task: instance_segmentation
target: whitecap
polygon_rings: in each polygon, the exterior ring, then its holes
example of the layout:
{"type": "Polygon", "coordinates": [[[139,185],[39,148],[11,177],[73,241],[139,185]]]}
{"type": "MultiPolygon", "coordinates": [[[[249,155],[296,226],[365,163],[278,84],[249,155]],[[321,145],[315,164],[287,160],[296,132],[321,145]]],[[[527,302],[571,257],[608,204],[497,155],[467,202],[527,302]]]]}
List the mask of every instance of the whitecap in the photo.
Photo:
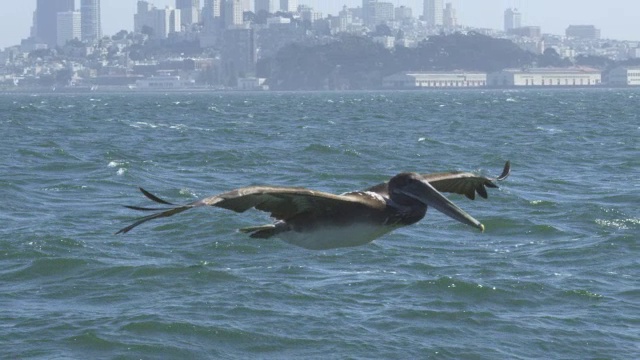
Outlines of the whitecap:
{"type": "Polygon", "coordinates": [[[112,168],[124,165],[124,161],[118,160],[114,160],[109,162],[108,167],[112,168]]]}
{"type": "Polygon", "coordinates": [[[126,172],[127,170],[124,168],[119,168],[117,172],[118,177],[119,176],[123,176],[126,172]]]}
{"type": "Polygon", "coordinates": [[[630,227],[640,225],[640,219],[634,218],[630,218],[628,219],[611,219],[613,220],[597,219],[595,220],[596,224],[600,225],[600,226],[616,228],[622,230],[628,230],[630,227]]]}

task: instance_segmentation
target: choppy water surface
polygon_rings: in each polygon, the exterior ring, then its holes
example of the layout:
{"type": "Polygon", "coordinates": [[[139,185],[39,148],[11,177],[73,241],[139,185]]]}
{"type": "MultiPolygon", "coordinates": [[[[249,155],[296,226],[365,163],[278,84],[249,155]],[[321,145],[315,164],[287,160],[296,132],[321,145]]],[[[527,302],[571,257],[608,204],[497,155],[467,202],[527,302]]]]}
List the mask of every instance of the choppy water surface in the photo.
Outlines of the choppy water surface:
{"type": "Polygon", "coordinates": [[[640,358],[640,146],[639,91],[629,90],[518,91],[172,94],[0,95],[0,139],[0,333],[2,358],[346,358],[527,359],[550,358],[640,358]],[[238,215],[221,209],[200,209],[144,225],[125,236],[112,235],[138,215],[120,204],[147,204],[135,187],[142,186],[172,201],[185,202],[241,186],[260,184],[304,186],[337,193],[368,187],[401,171],[470,170],[497,176],[507,158],[513,162],[512,176],[484,200],[452,199],[488,227],[484,235],[431,210],[421,223],[394,232],[366,246],[317,252],[302,249],[277,241],[257,241],[235,231],[240,227],[265,223],[267,215],[255,211],[238,215]]]}

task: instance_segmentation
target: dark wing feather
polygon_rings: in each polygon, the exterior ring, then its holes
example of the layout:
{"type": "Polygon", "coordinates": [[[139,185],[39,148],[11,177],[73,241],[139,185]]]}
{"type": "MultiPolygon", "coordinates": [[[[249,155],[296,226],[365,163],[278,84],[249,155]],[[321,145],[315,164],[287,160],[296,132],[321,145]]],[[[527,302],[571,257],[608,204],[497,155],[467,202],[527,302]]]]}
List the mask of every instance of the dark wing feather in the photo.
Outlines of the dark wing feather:
{"type": "MultiPolygon", "coordinates": [[[[142,223],[158,218],[171,216],[194,207],[207,206],[219,207],[238,212],[243,212],[249,209],[253,208],[270,213],[273,218],[280,220],[286,220],[300,214],[305,213],[315,216],[322,216],[337,209],[344,210],[350,207],[369,207],[382,208],[386,205],[372,197],[359,196],[352,194],[338,195],[301,188],[253,186],[234,190],[202,199],[185,205],[164,209],[148,208],[129,206],[129,208],[142,211],[161,210],[160,212],[141,218],[133,224],[118,231],[118,233],[126,233],[142,223]]],[[[158,203],[167,204],[167,202],[141,189],[146,197],[158,203]]]]}
{"type": "MultiPolygon", "coordinates": [[[[507,161],[501,175],[496,178],[491,178],[477,175],[467,172],[450,172],[427,174],[422,175],[423,179],[427,180],[435,189],[441,192],[449,192],[464,195],[471,200],[475,199],[476,191],[483,199],[488,197],[486,187],[495,188],[499,187],[493,181],[501,181],[507,178],[510,172],[510,162],[507,161]]],[[[385,182],[369,188],[365,191],[372,191],[383,195],[388,196],[388,183],[385,182]]]]}
{"type": "Polygon", "coordinates": [[[486,188],[498,188],[494,181],[501,181],[507,178],[510,172],[510,162],[507,161],[501,175],[496,178],[492,178],[481,176],[466,172],[456,172],[429,174],[422,175],[429,183],[440,192],[449,192],[463,195],[474,201],[476,192],[482,197],[486,199],[488,197],[486,188]]]}

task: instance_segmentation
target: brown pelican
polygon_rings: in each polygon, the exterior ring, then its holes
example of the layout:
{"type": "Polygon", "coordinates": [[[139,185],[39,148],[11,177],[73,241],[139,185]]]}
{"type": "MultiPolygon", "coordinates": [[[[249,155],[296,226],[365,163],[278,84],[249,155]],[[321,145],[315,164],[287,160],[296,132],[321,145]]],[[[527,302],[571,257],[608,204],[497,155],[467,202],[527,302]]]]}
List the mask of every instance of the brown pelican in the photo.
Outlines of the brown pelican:
{"type": "Polygon", "coordinates": [[[158,218],[171,216],[192,208],[204,206],[213,206],[240,212],[253,208],[270,213],[275,220],[272,224],[239,229],[251,237],[264,239],[276,236],[288,243],[309,249],[327,249],[363,245],[397,228],[416,223],[424,217],[428,207],[433,207],[456,220],[484,231],[482,224],[441,194],[442,191],[461,194],[473,200],[476,193],[487,199],[486,187],[498,188],[494,181],[504,180],[509,174],[511,164],[507,161],[501,175],[494,179],[465,172],[452,172],[429,174],[401,173],[393,177],[387,182],[379,184],[362,191],[350,192],[338,195],[296,187],[253,186],[241,188],[202,199],[183,205],[174,205],[140,188],[141,192],[150,200],[171,207],[165,208],[152,208],[133,206],[126,207],[136,210],[158,212],[140,219],[131,225],[121,229],[118,233],[126,233],[142,223],[158,218]]]}

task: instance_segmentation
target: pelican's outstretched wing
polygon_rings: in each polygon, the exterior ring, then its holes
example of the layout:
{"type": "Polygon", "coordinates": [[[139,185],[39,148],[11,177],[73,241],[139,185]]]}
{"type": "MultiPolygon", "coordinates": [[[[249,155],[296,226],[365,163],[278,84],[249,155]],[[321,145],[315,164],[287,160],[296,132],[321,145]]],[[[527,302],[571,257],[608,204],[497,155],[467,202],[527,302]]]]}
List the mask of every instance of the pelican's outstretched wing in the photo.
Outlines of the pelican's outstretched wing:
{"type": "Polygon", "coordinates": [[[382,208],[386,205],[383,200],[372,197],[353,196],[349,194],[338,195],[301,188],[285,187],[251,186],[234,190],[195,201],[188,204],[176,206],[156,196],[141,188],[140,191],[148,198],[154,202],[174,206],[169,208],[150,208],[134,206],[125,206],[131,209],[143,211],[160,211],[153,214],[139,219],[132,224],[118,231],[117,234],[126,233],[141,224],[154,219],[171,216],[195,207],[212,206],[223,208],[237,212],[243,212],[249,209],[253,208],[270,213],[273,218],[280,220],[287,220],[301,214],[308,216],[322,216],[328,213],[341,212],[354,208],[369,207],[382,208]]]}
{"type": "MultiPolygon", "coordinates": [[[[494,181],[502,181],[508,177],[511,168],[510,161],[507,161],[501,175],[495,178],[486,177],[467,172],[448,172],[428,174],[423,174],[422,177],[426,180],[437,190],[441,192],[449,192],[464,195],[471,200],[475,199],[476,191],[482,198],[487,198],[487,193],[486,188],[498,188],[494,181]]],[[[366,191],[371,191],[388,197],[388,183],[385,182],[366,189],[366,191]]]]}

